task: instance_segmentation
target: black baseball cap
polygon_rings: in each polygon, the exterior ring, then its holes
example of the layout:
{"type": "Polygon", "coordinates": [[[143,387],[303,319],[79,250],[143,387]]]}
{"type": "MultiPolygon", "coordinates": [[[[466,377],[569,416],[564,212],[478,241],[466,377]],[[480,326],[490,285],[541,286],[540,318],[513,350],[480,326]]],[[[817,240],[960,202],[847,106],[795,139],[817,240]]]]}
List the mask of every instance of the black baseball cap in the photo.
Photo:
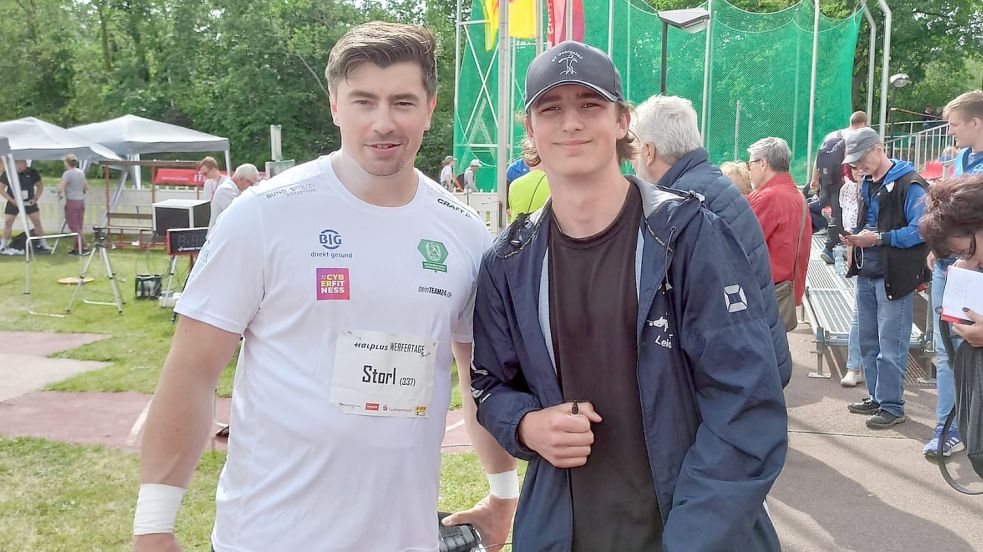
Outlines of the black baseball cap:
{"type": "Polygon", "coordinates": [[[609,55],[594,47],[574,41],[564,41],[540,54],[530,64],[527,71],[525,85],[525,110],[528,111],[531,107],[543,94],[560,85],[573,84],[584,86],[593,90],[609,101],[616,102],[623,101],[622,80],[609,55]]]}

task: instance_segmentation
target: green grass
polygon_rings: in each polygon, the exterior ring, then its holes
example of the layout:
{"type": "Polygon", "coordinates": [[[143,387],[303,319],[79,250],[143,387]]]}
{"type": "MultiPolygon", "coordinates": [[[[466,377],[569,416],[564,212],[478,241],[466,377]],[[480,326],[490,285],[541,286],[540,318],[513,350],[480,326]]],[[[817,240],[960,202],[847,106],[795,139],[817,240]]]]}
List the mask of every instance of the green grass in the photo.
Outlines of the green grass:
{"type": "MultiPolygon", "coordinates": [[[[94,333],[109,334],[110,338],[56,355],[62,358],[108,362],[110,367],[86,373],[49,386],[48,390],[71,392],[116,392],[131,391],[149,394],[154,390],[173,335],[172,310],[160,308],[156,301],[134,299],[135,274],[166,274],[169,259],[163,252],[116,249],[108,252],[124,302],[123,315],[118,315],[114,306],[92,305],[78,301],[71,313],[62,318],[28,314],[25,290],[25,265],[23,257],[0,256],[0,330],[94,333]]],[[[39,255],[31,263],[31,301],[34,312],[64,314],[76,287],[56,284],[58,278],[79,275],[86,259],[67,255],[68,244],[63,240],[56,255],[39,255]]],[[[112,303],[113,297],[101,258],[97,256],[88,273],[97,280],[85,286],[81,298],[112,303]]],[[[221,377],[218,388],[219,396],[230,397],[235,362],[234,358],[221,377]]],[[[460,408],[461,399],[455,368],[453,372],[451,408],[460,408]]],[[[179,258],[176,278],[179,286],[187,271],[188,262],[179,258]]]]}
{"type": "MultiPolygon", "coordinates": [[[[17,550],[71,551],[90,550],[109,551],[130,549],[133,510],[138,482],[139,459],[135,455],[100,446],[78,446],[32,438],[0,438],[0,551],[17,550]]],[[[49,390],[62,391],[153,392],[173,334],[170,311],[151,301],[136,301],[132,284],[137,273],[165,273],[168,259],[163,253],[113,249],[109,254],[125,302],[123,315],[116,314],[115,307],[80,303],[64,318],[29,315],[24,290],[26,268],[22,257],[0,257],[0,330],[99,333],[111,337],[55,356],[107,362],[111,365],[49,386],[49,390]]],[[[205,453],[184,500],[176,529],[186,550],[206,550],[213,520],[215,486],[226,454],[205,453]]],[[[31,264],[32,302],[35,312],[63,313],[75,288],[55,283],[58,278],[79,275],[84,260],[66,255],[64,241],[58,255],[37,257],[31,264]]],[[[439,509],[452,511],[470,507],[488,490],[479,462],[474,454],[444,454],[439,509]]],[[[98,279],[85,287],[84,299],[113,301],[103,265],[97,257],[89,273],[98,279]]],[[[219,395],[230,396],[234,359],[220,380],[219,395]]],[[[454,369],[451,408],[460,408],[461,398],[454,369]]],[[[183,278],[188,263],[179,263],[179,278],[183,278]]]]}
{"type": "MultiPolygon", "coordinates": [[[[133,512],[138,484],[139,461],[135,455],[100,446],[76,446],[33,438],[0,438],[0,550],[43,550],[47,552],[104,551],[125,551],[130,549],[133,512]]],[[[225,460],[225,453],[208,451],[203,457],[183,501],[175,529],[185,550],[207,550],[214,514],[214,496],[218,475],[225,460]]],[[[445,511],[455,511],[469,507],[484,496],[488,488],[475,454],[444,454],[443,458],[441,492],[438,508],[445,511]]]]}
{"type": "MultiPolygon", "coordinates": [[[[89,391],[153,393],[174,331],[171,309],[161,309],[156,301],[134,299],[134,275],[145,273],[161,274],[167,271],[168,258],[161,252],[116,249],[108,253],[124,301],[123,314],[117,314],[115,306],[84,304],[81,299],[109,302],[114,301],[102,259],[97,255],[88,272],[97,280],[86,285],[71,313],[61,318],[28,314],[25,290],[25,265],[23,257],[0,257],[0,329],[11,331],[73,332],[107,334],[112,337],[55,356],[80,360],[93,360],[111,363],[108,368],[86,373],[51,386],[49,390],[85,392],[89,391]]],[[[87,259],[67,255],[68,244],[63,240],[56,255],[39,255],[30,263],[31,279],[31,302],[33,311],[52,314],[64,314],[76,287],[57,284],[57,279],[68,276],[78,276],[87,259]]],[[[232,371],[229,367],[220,379],[219,392],[221,396],[230,396],[232,371]]],[[[187,261],[179,259],[177,276],[182,279],[187,270],[187,261]]]]}

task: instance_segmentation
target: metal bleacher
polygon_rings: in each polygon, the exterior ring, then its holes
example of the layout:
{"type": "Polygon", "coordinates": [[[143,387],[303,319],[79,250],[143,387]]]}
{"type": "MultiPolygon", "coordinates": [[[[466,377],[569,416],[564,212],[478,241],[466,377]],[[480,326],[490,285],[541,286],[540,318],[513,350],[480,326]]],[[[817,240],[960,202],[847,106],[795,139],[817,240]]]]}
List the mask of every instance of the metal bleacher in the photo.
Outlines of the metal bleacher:
{"type": "MultiPolygon", "coordinates": [[[[837,274],[834,265],[828,265],[818,257],[825,247],[826,235],[822,233],[813,235],[810,258],[807,272],[805,296],[803,302],[806,319],[815,336],[817,364],[817,370],[808,374],[812,378],[831,378],[831,373],[824,370],[824,358],[831,347],[847,347],[855,308],[855,290],[853,278],[846,278],[837,274]]],[[[931,316],[926,325],[929,340],[917,325],[913,324],[909,349],[915,349],[920,352],[932,352],[931,335],[931,316]]],[[[923,292],[922,297],[927,299],[928,294],[923,292]]]]}

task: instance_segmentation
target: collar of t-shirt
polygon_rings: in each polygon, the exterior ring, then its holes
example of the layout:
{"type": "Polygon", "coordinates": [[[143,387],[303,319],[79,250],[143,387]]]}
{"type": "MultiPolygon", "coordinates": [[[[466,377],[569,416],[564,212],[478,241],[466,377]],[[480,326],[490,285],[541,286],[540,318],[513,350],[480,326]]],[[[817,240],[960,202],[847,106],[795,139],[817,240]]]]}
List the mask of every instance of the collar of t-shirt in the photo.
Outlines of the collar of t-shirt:
{"type": "Polygon", "coordinates": [[[980,162],[983,164],[983,150],[974,153],[971,149],[967,152],[965,166],[968,167],[977,163],[980,162]]]}

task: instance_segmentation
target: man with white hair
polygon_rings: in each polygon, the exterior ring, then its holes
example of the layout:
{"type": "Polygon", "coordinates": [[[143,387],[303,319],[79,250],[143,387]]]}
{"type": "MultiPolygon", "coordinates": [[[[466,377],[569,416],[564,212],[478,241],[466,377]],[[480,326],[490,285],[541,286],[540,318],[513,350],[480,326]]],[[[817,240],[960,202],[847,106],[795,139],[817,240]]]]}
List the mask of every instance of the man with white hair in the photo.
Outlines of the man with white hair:
{"type": "Polygon", "coordinates": [[[247,163],[238,166],[231,179],[223,181],[216,189],[212,197],[211,204],[210,218],[208,226],[210,233],[222,212],[229,207],[233,200],[249,187],[255,185],[259,180],[259,173],[255,165],[247,163]]]}
{"type": "Polygon", "coordinates": [[[782,384],[787,385],[791,375],[792,366],[786,333],[778,315],[767,249],[762,232],[754,213],[738,188],[715,166],[709,163],[707,153],[703,146],[695,111],[689,99],[673,96],[653,96],[638,106],[632,127],[640,143],[639,155],[633,160],[633,167],[640,178],[667,188],[696,193],[703,197],[707,207],[733,228],[753,268],[765,302],[782,384]]]}
{"type": "Polygon", "coordinates": [[[751,207],[758,219],[765,237],[769,253],[773,282],[777,284],[788,281],[792,282],[793,295],[796,306],[801,304],[805,283],[805,278],[811,246],[811,232],[803,231],[805,200],[789,173],[791,151],[786,141],[775,137],[767,137],[756,142],[748,148],[749,158],[748,167],[755,190],[748,197],[751,207]]]}

